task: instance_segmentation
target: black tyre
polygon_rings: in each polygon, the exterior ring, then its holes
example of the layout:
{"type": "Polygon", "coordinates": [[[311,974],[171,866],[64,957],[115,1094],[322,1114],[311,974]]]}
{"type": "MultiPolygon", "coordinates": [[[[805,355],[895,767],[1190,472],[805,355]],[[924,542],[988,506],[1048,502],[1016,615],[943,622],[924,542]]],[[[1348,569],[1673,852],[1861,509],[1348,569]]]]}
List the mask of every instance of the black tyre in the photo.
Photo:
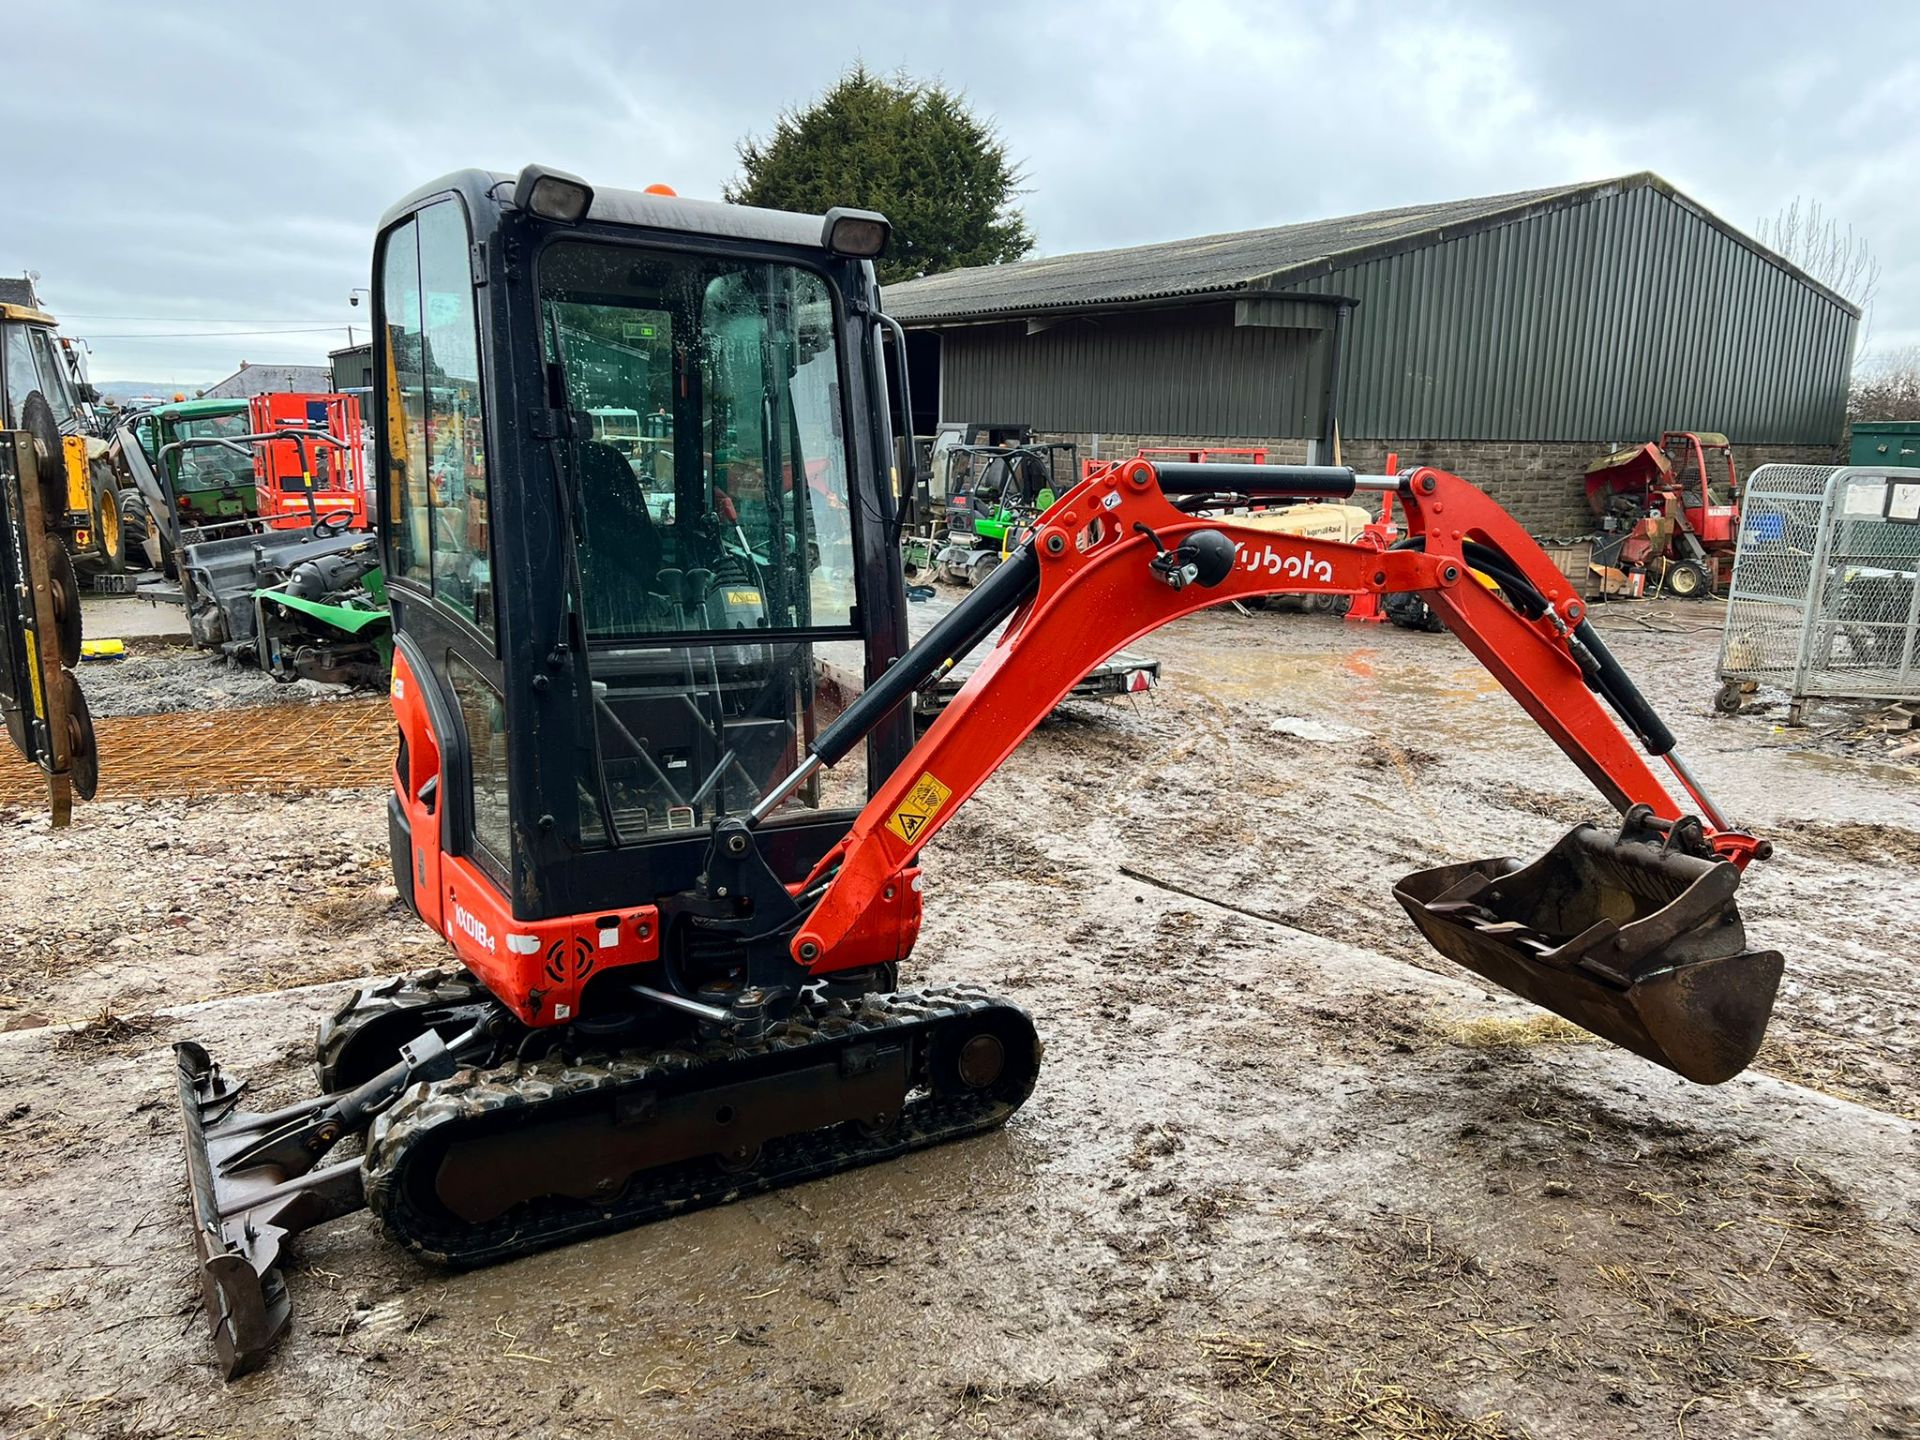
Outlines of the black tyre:
{"type": "Polygon", "coordinates": [[[157,538],[148,499],[137,488],[127,487],[118,491],[122,568],[128,571],[156,569],[156,557],[150,550],[150,542],[157,538]]]}
{"type": "Polygon", "coordinates": [[[87,557],[91,572],[122,573],[128,568],[119,494],[114,486],[111,472],[102,460],[91,467],[92,510],[90,514],[95,546],[87,557]]]}
{"type": "Polygon", "coordinates": [[[1725,681],[1715,695],[1714,702],[1715,709],[1723,714],[1731,715],[1738,714],[1742,708],[1743,696],[1743,684],[1737,680],[1725,681]]]}
{"type": "Polygon", "coordinates": [[[1431,633],[1437,633],[1445,629],[1444,624],[1419,596],[1402,592],[1385,596],[1383,608],[1390,623],[1399,628],[1431,633]]]}
{"type": "Polygon", "coordinates": [[[1688,599],[1700,599],[1711,593],[1712,586],[1704,568],[1693,560],[1684,560],[1671,565],[1666,576],[1666,586],[1670,593],[1679,598],[1688,599]]]}

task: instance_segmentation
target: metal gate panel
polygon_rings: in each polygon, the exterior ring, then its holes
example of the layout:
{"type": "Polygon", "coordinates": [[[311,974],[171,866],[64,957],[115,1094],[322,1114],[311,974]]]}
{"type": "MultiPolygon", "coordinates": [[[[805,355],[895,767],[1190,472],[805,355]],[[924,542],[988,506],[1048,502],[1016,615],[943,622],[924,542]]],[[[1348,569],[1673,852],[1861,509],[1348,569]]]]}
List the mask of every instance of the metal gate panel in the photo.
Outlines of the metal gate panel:
{"type": "Polygon", "coordinates": [[[1920,469],[1770,465],[1755,469],[1743,490],[1741,521],[1720,658],[1722,679],[1755,681],[1788,689],[1796,710],[1806,698],[1920,699],[1920,469]]]}

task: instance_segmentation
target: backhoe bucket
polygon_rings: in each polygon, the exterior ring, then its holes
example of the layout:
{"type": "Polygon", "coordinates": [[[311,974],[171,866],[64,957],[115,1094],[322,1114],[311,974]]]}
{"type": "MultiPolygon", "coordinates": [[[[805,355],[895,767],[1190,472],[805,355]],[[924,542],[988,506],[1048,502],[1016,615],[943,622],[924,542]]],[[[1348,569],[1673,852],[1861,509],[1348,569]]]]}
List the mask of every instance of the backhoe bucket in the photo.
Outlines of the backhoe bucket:
{"type": "Polygon", "coordinates": [[[1783,966],[1780,952],[1748,950],[1734,897],[1741,873],[1731,862],[1688,852],[1707,850],[1693,822],[1681,821],[1664,834],[1631,816],[1619,837],[1583,823],[1530,864],[1510,857],[1480,860],[1416,872],[1397,885],[1394,893],[1435,948],[1452,961],[1592,1032],[1697,1082],[1716,1085],[1749,1065],[1764,1036],[1783,966]],[[1691,827],[1693,844],[1675,843],[1691,827]]]}

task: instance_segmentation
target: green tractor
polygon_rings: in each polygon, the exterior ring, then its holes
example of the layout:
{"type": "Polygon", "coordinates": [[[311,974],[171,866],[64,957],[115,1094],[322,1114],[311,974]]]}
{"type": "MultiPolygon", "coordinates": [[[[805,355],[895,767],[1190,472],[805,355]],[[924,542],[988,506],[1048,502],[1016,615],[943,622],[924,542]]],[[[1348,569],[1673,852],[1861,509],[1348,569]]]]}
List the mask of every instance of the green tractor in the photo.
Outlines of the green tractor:
{"type": "MultiPolygon", "coordinates": [[[[249,433],[249,408],[246,399],[179,400],[123,417],[112,451],[119,480],[120,521],[128,556],[144,553],[147,568],[172,574],[176,564],[172,537],[177,527],[156,523],[153,511],[158,501],[135,483],[135,468],[124,451],[130,436],[149,458],[180,441],[237,440],[249,433]]],[[[223,445],[185,445],[167,454],[166,467],[180,528],[207,532],[206,539],[226,531],[240,534],[258,513],[256,474],[250,457],[223,445]]]]}
{"type": "Polygon", "coordinates": [[[946,451],[953,478],[946,505],[947,540],[932,555],[933,568],[946,580],[970,586],[982,582],[1016,547],[1030,524],[1078,479],[1077,448],[1070,442],[1026,442],[1004,446],[955,445],[946,451]]]}

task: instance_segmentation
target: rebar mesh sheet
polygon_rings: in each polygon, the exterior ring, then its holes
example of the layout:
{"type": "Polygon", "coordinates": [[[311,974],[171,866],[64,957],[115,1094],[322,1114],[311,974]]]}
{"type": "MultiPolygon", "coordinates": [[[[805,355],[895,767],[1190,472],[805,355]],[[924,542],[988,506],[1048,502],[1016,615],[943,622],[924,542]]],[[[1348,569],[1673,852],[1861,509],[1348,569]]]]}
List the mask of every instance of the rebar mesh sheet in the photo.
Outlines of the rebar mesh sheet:
{"type": "MultiPolygon", "coordinates": [[[[384,697],[295,705],[272,705],[102,719],[94,722],[101,775],[96,800],[132,799],[256,792],[307,792],[337,788],[370,788],[388,784],[395,744],[395,723],[384,697]]],[[[23,761],[10,746],[0,746],[0,805],[31,806],[45,802],[46,783],[41,771],[23,761]]]]}

